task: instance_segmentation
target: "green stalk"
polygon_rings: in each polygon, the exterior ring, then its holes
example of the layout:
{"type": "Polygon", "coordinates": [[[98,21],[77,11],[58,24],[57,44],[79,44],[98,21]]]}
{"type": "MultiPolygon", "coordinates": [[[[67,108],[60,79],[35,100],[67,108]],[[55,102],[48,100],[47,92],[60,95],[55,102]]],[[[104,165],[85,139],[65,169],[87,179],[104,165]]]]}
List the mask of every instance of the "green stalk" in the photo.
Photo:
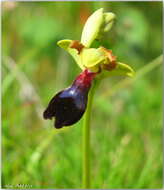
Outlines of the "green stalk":
{"type": "Polygon", "coordinates": [[[83,158],[82,163],[83,170],[82,173],[82,187],[85,189],[89,189],[90,187],[90,125],[91,111],[93,100],[94,95],[96,87],[97,87],[97,81],[93,81],[95,82],[93,83],[88,96],[88,100],[87,109],[84,116],[83,125],[83,130],[82,137],[83,135],[82,144],[82,153],[83,155],[82,160],[83,158]]]}

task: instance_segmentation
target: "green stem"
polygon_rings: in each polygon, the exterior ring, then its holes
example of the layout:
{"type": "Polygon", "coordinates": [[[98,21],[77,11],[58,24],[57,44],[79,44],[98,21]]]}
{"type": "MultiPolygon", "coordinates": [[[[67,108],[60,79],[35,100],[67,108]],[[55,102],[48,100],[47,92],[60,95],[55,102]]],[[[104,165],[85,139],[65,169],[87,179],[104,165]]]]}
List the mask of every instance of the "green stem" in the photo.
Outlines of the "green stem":
{"type": "Polygon", "coordinates": [[[84,116],[83,125],[83,143],[82,141],[83,148],[82,152],[83,156],[82,164],[83,168],[82,179],[82,184],[84,189],[89,189],[90,187],[90,126],[91,110],[94,94],[95,90],[97,86],[97,81],[93,81],[95,82],[93,83],[88,96],[88,103],[86,112],[84,116]]]}

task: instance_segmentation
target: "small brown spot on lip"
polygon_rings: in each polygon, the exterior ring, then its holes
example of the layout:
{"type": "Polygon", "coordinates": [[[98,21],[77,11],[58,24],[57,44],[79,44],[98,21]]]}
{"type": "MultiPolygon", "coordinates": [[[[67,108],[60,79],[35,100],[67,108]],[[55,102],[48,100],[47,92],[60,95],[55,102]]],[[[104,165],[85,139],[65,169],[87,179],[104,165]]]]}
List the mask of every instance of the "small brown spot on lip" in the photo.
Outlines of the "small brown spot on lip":
{"type": "Polygon", "coordinates": [[[76,49],[78,52],[79,55],[81,51],[85,46],[77,40],[73,40],[69,47],[72,48],[76,49]]]}

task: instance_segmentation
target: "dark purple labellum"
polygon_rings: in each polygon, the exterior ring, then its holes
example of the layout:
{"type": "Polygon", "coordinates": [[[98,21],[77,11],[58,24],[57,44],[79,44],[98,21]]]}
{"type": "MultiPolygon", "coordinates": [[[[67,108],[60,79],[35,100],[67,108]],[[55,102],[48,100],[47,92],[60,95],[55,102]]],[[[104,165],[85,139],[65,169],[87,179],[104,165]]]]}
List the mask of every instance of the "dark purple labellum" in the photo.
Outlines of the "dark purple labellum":
{"type": "Polygon", "coordinates": [[[55,116],[55,122],[54,124],[55,128],[61,128],[64,126],[68,126],[72,125],[78,121],[80,120],[86,109],[87,105],[88,93],[91,86],[91,83],[93,79],[96,75],[96,73],[90,72],[87,70],[85,70],[76,78],[71,87],[68,88],[61,91],[54,96],[50,102],[47,108],[44,112],[43,115],[44,119],[51,119],[55,116]]]}

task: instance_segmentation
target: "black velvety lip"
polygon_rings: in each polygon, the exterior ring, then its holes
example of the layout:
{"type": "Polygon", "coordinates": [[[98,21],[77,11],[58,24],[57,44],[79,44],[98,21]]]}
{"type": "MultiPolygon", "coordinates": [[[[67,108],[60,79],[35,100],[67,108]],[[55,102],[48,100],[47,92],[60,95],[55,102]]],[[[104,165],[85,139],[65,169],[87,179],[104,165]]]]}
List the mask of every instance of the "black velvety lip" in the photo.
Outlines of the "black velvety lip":
{"type": "Polygon", "coordinates": [[[90,89],[93,80],[96,75],[96,73],[91,72],[86,69],[79,75],[77,77],[71,86],[61,91],[54,96],[49,103],[48,107],[46,109],[43,114],[44,119],[50,119],[55,118],[54,127],[58,129],[63,127],[64,126],[69,126],[74,124],[80,120],[86,110],[88,98],[88,93],[90,89]]]}

